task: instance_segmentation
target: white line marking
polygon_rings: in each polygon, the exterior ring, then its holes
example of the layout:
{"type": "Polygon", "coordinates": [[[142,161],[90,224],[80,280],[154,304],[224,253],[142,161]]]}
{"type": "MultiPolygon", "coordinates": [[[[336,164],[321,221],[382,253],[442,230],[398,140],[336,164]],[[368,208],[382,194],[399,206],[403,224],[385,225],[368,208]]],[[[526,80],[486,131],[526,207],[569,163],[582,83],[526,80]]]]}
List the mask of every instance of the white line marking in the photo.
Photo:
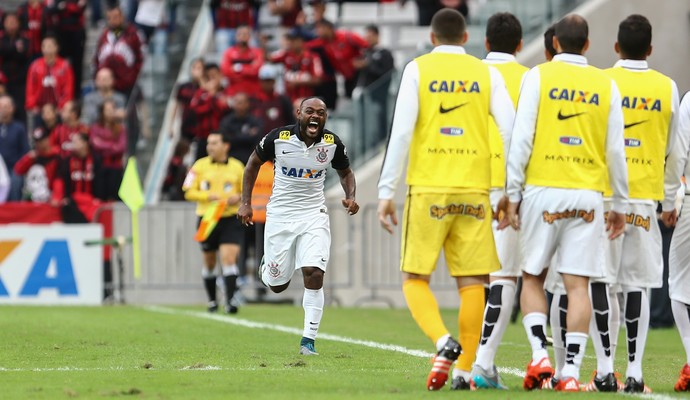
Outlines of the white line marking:
{"type": "MultiPolygon", "coordinates": [[[[143,309],[155,312],[176,315],[183,315],[192,316],[197,318],[208,319],[234,325],[250,328],[272,330],[302,336],[303,330],[286,326],[252,321],[239,318],[201,312],[177,310],[163,307],[150,306],[143,309]]],[[[397,352],[421,358],[431,358],[434,354],[421,350],[411,349],[401,346],[357,339],[325,333],[319,333],[319,339],[358,345],[377,349],[397,352]]],[[[501,367],[497,369],[502,373],[519,377],[524,377],[524,372],[516,368],[507,368],[501,367]]]]}

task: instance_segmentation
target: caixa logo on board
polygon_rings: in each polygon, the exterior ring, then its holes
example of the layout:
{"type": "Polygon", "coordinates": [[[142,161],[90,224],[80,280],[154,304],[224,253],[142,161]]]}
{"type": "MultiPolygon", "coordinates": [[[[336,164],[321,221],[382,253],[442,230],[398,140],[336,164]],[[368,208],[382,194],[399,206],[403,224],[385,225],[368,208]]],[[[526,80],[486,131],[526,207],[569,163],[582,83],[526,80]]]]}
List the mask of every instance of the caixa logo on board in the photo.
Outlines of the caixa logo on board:
{"type": "MultiPolygon", "coordinates": [[[[54,289],[62,296],[76,296],[78,293],[72,261],[66,240],[46,240],[43,244],[24,281],[18,293],[12,293],[12,295],[25,296],[35,296],[44,288],[54,289]],[[52,264],[53,270],[49,271],[52,264]]],[[[0,264],[21,245],[21,240],[9,241],[0,241],[0,264]]],[[[8,290],[0,275],[0,296],[11,296],[8,290]]]]}
{"type": "Polygon", "coordinates": [[[102,227],[95,224],[82,224],[69,226],[57,224],[45,225],[38,224],[26,225],[16,224],[0,231],[0,303],[29,304],[100,304],[103,296],[103,249],[99,246],[86,246],[87,241],[99,241],[102,237],[102,227]]]}
{"type": "Polygon", "coordinates": [[[578,146],[582,144],[583,142],[582,138],[576,137],[567,136],[563,136],[559,138],[559,142],[563,144],[570,145],[578,146]]]}

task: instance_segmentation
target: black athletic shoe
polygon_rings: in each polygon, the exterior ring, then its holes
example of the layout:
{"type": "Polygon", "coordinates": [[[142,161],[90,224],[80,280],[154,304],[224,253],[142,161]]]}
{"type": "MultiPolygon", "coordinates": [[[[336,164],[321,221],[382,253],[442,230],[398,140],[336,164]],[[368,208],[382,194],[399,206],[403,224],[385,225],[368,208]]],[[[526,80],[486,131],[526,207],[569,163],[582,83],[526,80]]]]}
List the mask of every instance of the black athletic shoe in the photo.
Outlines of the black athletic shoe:
{"type": "Polygon", "coordinates": [[[214,301],[209,301],[207,307],[208,312],[217,312],[218,308],[218,304],[214,301]]]}
{"type": "Polygon", "coordinates": [[[451,388],[451,390],[471,390],[470,383],[466,381],[463,377],[459,376],[452,379],[451,388]]]}
{"type": "Polygon", "coordinates": [[[632,377],[628,377],[625,382],[625,386],[623,390],[626,393],[643,393],[647,394],[653,392],[650,388],[644,384],[643,378],[638,381],[632,377]]]}
{"type": "Polygon", "coordinates": [[[600,379],[595,373],[591,381],[586,385],[584,387],[583,391],[590,392],[618,392],[618,381],[614,373],[610,373],[600,379]]]}
{"type": "Polygon", "coordinates": [[[238,307],[233,304],[231,303],[233,302],[228,302],[225,306],[225,313],[230,314],[237,314],[238,312],[238,307]]]}

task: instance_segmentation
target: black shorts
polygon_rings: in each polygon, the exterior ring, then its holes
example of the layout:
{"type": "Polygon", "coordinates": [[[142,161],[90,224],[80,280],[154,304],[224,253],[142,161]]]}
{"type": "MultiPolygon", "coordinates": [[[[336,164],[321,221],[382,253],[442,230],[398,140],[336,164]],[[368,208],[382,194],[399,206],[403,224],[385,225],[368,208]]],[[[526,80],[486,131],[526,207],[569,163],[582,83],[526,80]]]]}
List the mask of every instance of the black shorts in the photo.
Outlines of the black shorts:
{"type": "MultiPolygon", "coordinates": [[[[236,216],[231,216],[220,218],[217,224],[206,240],[200,243],[203,252],[218,251],[220,244],[240,244],[245,234],[244,227],[236,216]]],[[[198,227],[201,221],[201,217],[198,218],[197,227],[198,227]]]]}

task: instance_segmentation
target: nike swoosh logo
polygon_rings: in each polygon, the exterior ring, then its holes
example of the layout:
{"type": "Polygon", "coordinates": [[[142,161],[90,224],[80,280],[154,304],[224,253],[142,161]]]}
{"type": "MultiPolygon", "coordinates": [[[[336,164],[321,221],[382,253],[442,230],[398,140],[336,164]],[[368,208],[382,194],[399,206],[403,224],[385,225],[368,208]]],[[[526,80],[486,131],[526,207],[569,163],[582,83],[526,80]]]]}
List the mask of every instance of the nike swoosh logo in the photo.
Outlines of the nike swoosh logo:
{"type": "Polygon", "coordinates": [[[464,106],[464,105],[469,104],[466,102],[456,106],[448,108],[444,108],[442,104],[440,104],[439,108],[439,112],[443,114],[443,113],[447,113],[464,106]]]}
{"type": "Polygon", "coordinates": [[[309,322],[310,325],[317,325],[320,323],[316,322],[309,322]]]}
{"type": "Polygon", "coordinates": [[[574,113],[576,114],[563,115],[561,111],[559,110],[558,116],[558,120],[566,120],[586,113],[587,112],[574,113]]]}
{"type": "Polygon", "coordinates": [[[283,154],[290,154],[300,152],[298,151],[287,151],[283,150],[282,153],[283,154]]]}
{"type": "Polygon", "coordinates": [[[624,129],[627,129],[632,127],[643,123],[648,122],[648,120],[642,120],[644,121],[633,122],[635,123],[626,124],[624,125],[624,129]]]}
{"type": "Polygon", "coordinates": [[[322,263],[323,262],[327,262],[327,259],[323,258],[321,258],[322,263]]]}

